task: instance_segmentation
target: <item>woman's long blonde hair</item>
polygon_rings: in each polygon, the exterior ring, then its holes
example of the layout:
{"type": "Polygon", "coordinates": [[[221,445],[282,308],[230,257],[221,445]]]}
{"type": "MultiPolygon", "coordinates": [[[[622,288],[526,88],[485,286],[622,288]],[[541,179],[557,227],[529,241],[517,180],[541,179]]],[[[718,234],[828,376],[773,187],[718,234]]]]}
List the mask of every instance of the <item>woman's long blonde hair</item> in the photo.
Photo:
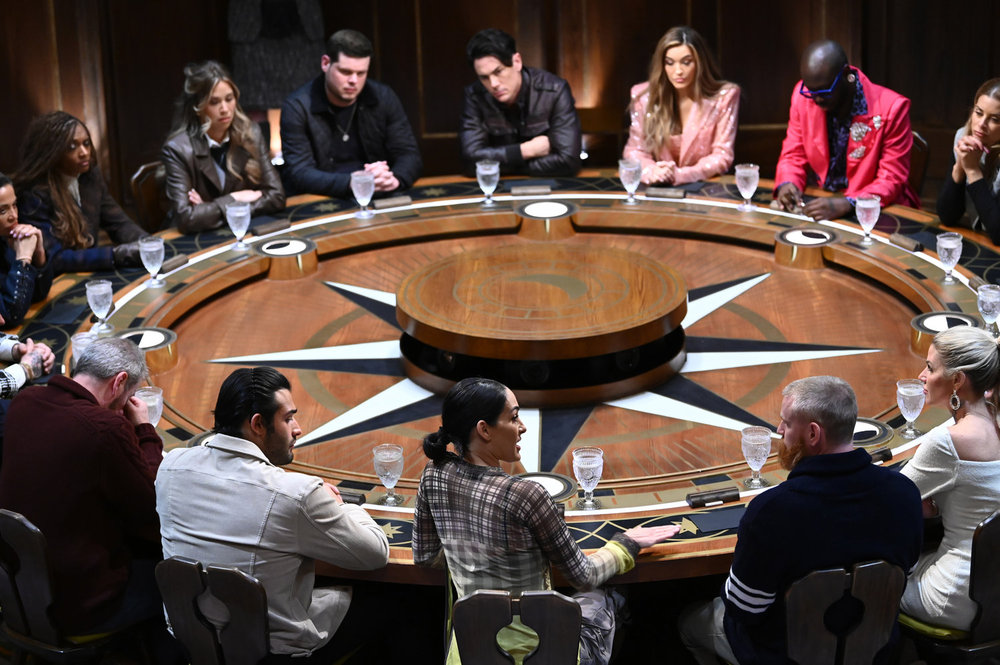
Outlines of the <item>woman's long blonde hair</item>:
{"type": "MultiPolygon", "coordinates": [[[[971,135],[972,131],[972,124],[974,108],[981,96],[987,96],[996,101],[1000,102],[1000,78],[993,78],[983,83],[977,90],[974,96],[973,102],[973,106],[970,110],[968,119],[965,125],[965,131],[966,135],[971,135]]],[[[987,178],[990,180],[997,171],[998,163],[998,159],[1000,159],[1000,144],[995,144],[991,146],[987,146],[987,152],[985,156],[985,163],[987,178]]]]}
{"type": "Polygon", "coordinates": [[[721,72],[699,33],[687,26],[677,26],[667,31],[659,41],[653,54],[650,65],[647,112],[644,124],[645,149],[655,155],[667,144],[671,135],[681,133],[679,105],[675,89],[665,72],[665,55],[668,50],[677,46],[686,45],[691,49],[696,65],[696,75],[694,83],[694,97],[695,101],[714,96],[727,82],[721,78],[721,72]]]}

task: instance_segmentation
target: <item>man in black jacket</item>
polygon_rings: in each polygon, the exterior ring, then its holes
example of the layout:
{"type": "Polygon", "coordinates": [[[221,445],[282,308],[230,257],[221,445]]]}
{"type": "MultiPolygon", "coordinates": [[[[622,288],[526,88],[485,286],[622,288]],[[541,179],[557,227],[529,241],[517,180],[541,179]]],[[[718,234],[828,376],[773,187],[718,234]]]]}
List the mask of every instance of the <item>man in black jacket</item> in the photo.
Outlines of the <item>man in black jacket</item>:
{"type": "Polygon", "coordinates": [[[466,86],[460,134],[462,154],[470,173],[474,168],[474,163],[481,160],[496,160],[503,173],[556,176],[573,176],[580,170],[581,130],[571,91],[566,81],[544,70],[523,66],[521,55],[517,52],[514,38],[499,29],[486,29],[474,35],[467,45],[467,56],[480,82],[466,86]]]}
{"type": "Polygon", "coordinates": [[[342,198],[351,197],[350,176],[353,171],[363,170],[374,174],[376,192],[392,192],[410,187],[419,176],[422,168],[422,160],[410,125],[398,97],[387,85],[367,80],[373,48],[366,36],[354,30],[340,30],[330,37],[321,60],[322,74],[290,95],[283,105],[281,117],[281,138],[285,167],[281,177],[288,194],[310,193],[342,198]]]}

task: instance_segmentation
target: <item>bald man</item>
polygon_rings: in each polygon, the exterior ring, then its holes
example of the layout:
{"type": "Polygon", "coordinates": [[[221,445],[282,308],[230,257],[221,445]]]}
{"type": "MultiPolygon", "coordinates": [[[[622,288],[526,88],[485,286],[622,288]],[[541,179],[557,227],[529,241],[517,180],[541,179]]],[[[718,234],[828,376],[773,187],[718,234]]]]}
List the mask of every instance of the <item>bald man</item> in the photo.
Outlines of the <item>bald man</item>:
{"type": "Polygon", "coordinates": [[[912,144],[908,99],[886,88],[873,84],[858,68],[850,66],[843,48],[835,41],[826,40],[812,43],[804,52],[800,65],[801,78],[792,93],[788,127],[776,171],[774,197],[784,210],[802,212],[816,220],[841,218],[852,213],[856,197],[863,195],[879,195],[883,206],[895,203],[919,207],[919,200],[908,184],[910,151],[912,144]],[[818,185],[835,195],[815,199],[803,204],[802,191],[808,184],[818,185]]]}

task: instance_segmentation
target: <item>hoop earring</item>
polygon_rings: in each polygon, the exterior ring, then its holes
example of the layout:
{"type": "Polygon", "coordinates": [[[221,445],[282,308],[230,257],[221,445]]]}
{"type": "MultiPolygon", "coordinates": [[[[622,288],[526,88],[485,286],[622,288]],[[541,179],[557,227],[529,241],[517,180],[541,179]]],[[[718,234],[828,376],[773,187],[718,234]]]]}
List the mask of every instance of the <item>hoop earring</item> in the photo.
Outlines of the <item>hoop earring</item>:
{"type": "Polygon", "coordinates": [[[949,404],[952,411],[956,412],[962,407],[962,403],[957,393],[954,389],[949,399],[949,404]]]}

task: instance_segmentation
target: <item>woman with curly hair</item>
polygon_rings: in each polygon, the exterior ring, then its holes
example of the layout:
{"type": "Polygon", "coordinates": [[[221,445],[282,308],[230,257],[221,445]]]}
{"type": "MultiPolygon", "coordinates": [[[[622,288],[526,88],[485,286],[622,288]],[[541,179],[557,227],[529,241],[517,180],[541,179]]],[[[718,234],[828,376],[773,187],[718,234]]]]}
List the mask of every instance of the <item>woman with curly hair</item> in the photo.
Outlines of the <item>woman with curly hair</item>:
{"type": "Polygon", "coordinates": [[[13,179],[17,193],[21,219],[42,229],[46,251],[56,273],[107,270],[140,266],[138,239],[149,235],[131,220],[111,196],[100,171],[89,131],[80,120],[63,111],[53,111],[35,119],[29,126],[21,148],[20,166],[13,179]],[[115,246],[98,245],[98,235],[103,230],[108,234],[115,246]]]}
{"type": "Polygon", "coordinates": [[[646,184],[682,184],[709,178],[726,172],[732,166],[737,125],[740,87],[721,79],[721,74],[699,33],[687,26],[673,27],[659,40],[651,61],[649,80],[634,86],[631,91],[631,127],[623,158],[638,160],[642,167],[641,181],[646,184]]]}
{"type": "Polygon", "coordinates": [[[214,60],[186,66],[184,91],[177,101],[173,128],[161,152],[166,171],[167,195],[171,208],[169,216],[182,233],[194,233],[224,226],[226,205],[233,202],[249,202],[253,215],[277,212],[284,207],[285,199],[279,176],[268,158],[268,151],[258,126],[248,118],[239,106],[239,90],[224,67],[214,60]]]}

